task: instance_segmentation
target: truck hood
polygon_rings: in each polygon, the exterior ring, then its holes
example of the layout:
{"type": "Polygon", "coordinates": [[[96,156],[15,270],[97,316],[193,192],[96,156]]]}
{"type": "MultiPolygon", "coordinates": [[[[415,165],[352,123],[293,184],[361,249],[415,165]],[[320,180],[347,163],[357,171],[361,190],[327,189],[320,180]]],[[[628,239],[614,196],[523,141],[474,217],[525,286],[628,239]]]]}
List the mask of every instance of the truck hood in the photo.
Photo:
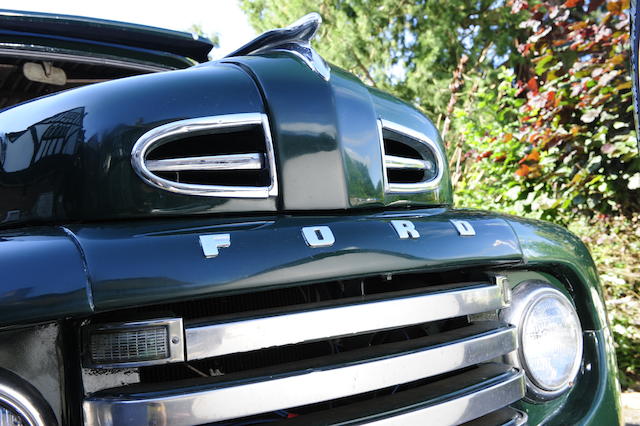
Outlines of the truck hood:
{"type": "MultiPolygon", "coordinates": [[[[240,50],[238,55],[180,70],[129,77],[69,90],[14,106],[0,113],[0,227],[47,222],[59,223],[214,214],[231,214],[379,209],[389,206],[427,207],[452,205],[452,193],[444,147],[435,125],[417,109],[389,95],[364,85],[358,78],[335,66],[326,64],[308,44],[321,20],[313,13],[292,26],[266,33],[240,50]]],[[[22,25],[45,26],[52,17],[26,16],[22,25]]],[[[107,33],[121,27],[99,21],[93,24],[107,33]]],[[[120,37],[127,38],[127,32],[146,34],[154,31],[133,26],[120,37]]],[[[58,31],[82,31],[71,25],[58,31]]]]}

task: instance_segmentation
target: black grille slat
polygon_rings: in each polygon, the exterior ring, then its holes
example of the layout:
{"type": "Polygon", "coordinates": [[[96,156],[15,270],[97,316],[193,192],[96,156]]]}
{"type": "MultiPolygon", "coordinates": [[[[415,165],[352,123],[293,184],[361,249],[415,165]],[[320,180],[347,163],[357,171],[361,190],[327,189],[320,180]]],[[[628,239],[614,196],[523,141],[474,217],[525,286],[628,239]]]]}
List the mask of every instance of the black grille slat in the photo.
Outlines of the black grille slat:
{"type": "Polygon", "coordinates": [[[265,153],[264,135],[262,129],[258,126],[253,126],[247,129],[230,129],[227,131],[216,133],[209,133],[179,138],[175,140],[167,142],[151,150],[147,156],[147,160],[153,160],[168,159],[180,157],[194,157],[212,155],[221,155],[260,152],[265,153]]]}

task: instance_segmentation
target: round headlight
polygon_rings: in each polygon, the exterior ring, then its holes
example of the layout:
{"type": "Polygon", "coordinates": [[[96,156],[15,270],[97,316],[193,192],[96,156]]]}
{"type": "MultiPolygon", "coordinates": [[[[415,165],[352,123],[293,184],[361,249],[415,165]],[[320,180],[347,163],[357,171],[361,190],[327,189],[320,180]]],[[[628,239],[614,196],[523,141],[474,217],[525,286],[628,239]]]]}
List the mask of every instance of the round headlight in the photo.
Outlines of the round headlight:
{"type": "Polygon", "coordinates": [[[46,402],[36,388],[13,373],[4,369],[0,369],[0,426],[42,426],[57,425],[57,420],[51,408],[46,402]]]}
{"type": "Polygon", "coordinates": [[[582,358],[582,331],[579,319],[573,306],[565,295],[548,284],[541,281],[530,281],[518,285],[513,292],[512,305],[501,313],[501,317],[518,328],[519,346],[517,353],[510,356],[513,363],[525,371],[527,378],[528,395],[536,399],[547,400],[558,396],[571,386],[579,370],[582,358]]]}

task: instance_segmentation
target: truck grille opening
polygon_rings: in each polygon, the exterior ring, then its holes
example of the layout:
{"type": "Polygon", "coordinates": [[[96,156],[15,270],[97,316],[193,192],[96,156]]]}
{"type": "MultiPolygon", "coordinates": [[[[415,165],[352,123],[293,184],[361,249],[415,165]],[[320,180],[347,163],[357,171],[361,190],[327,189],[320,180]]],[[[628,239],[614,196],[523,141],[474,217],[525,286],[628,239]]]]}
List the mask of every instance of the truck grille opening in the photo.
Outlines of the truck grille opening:
{"type": "Polygon", "coordinates": [[[418,192],[427,190],[437,187],[442,176],[444,163],[442,154],[437,144],[425,135],[392,122],[381,120],[379,126],[384,158],[385,184],[386,192],[418,192]]]}
{"type": "Polygon", "coordinates": [[[155,128],[141,136],[132,150],[132,165],[140,177],[148,183],[164,190],[190,195],[242,198],[266,198],[277,195],[277,183],[274,154],[267,117],[260,113],[242,113],[178,121],[155,128]]]}
{"type": "MultiPolygon", "coordinates": [[[[138,368],[139,383],[98,391],[85,398],[85,416],[106,408],[117,416],[125,406],[137,410],[154,405],[157,398],[216,408],[193,420],[193,424],[253,424],[277,421],[305,424],[327,424],[388,417],[390,411],[411,423],[420,415],[437,415],[438,410],[454,410],[458,422],[463,423],[488,415],[515,418],[520,415],[505,407],[524,396],[524,379],[521,371],[496,361],[516,349],[516,333],[513,326],[496,321],[496,312],[506,304],[502,291],[487,272],[473,270],[460,270],[438,273],[376,276],[312,284],[146,307],[115,313],[120,315],[152,315],[157,312],[168,312],[184,319],[186,362],[138,368]],[[247,404],[236,404],[229,401],[253,401],[247,404]],[[488,398],[497,391],[501,398],[488,398]]],[[[114,312],[95,317],[93,321],[107,320],[114,312]]]]}

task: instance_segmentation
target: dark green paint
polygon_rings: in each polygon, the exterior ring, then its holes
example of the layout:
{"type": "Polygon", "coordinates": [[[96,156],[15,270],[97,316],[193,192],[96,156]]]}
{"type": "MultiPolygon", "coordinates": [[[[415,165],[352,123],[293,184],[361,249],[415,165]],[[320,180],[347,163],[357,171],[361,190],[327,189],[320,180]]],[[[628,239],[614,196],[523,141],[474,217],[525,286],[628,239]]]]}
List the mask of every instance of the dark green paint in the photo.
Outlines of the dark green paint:
{"type": "Polygon", "coordinates": [[[179,220],[170,224],[149,222],[70,226],[85,253],[91,279],[96,310],[107,310],[166,301],[250,291],[258,289],[360,276],[399,272],[450,269],[464,266],[513,264],[520,261],[521,255],[515,236],[504,220],[487,215],[462,215],[453,211],[436,210],[405,213],[401,218],[412,220],[422,237],[415,240],[400,240],[389,222],[399,215],[388,216],[384,214],[304,217],[282,216],[265,218],[253,223],[251,218],[195,220],[179,220]],[[333,247],[309,248],[304,241],[300,228],[315,225],[329,225],[336,239],[333,247]],[[201,234],[230,233],[232,246],[221,249],[218,257],[206,259],[197,239],[201,234]],[[476,229],[476,238],[459,237],[449,218],[466,218],[476,229]]]}
{"type": "Polygon", "coordinates": [[[287,210],[343,209],[347,207],[347,189],[344,177],[343,163],[339,147],[335,105],[330,86],[321,76],[311,71],[302,61],[287,53],[275,53],[265,57],[242,57],[229,59],[235,63],[239,64],[255,78],[263,93],[265,103],[270,119],[276,153],[282,208],[287,210]]]}
{"type": "Polygon", "coordinates": [[[348,207],[381,207],[384,203],[384,199],[382,153],[377,128],[371,124],[376,122],[378,115],[366,87],[354,76],[332,66],[331,87],[335,103],[337,126],[340,137],[342,157],[344,162],[345,180],[348,190],[348,207]]]}
{"type": "Polygon", "coordinates": [[[69,316],[86,315],[92,312],[89,294],[90,290],[85,267],[81,255],[72,238],[59,228],[43,227],[32,227],[27,229],[18,231],[0,232],[0,326],[14,326],[22,323],[55,320],[69,316]]]}

